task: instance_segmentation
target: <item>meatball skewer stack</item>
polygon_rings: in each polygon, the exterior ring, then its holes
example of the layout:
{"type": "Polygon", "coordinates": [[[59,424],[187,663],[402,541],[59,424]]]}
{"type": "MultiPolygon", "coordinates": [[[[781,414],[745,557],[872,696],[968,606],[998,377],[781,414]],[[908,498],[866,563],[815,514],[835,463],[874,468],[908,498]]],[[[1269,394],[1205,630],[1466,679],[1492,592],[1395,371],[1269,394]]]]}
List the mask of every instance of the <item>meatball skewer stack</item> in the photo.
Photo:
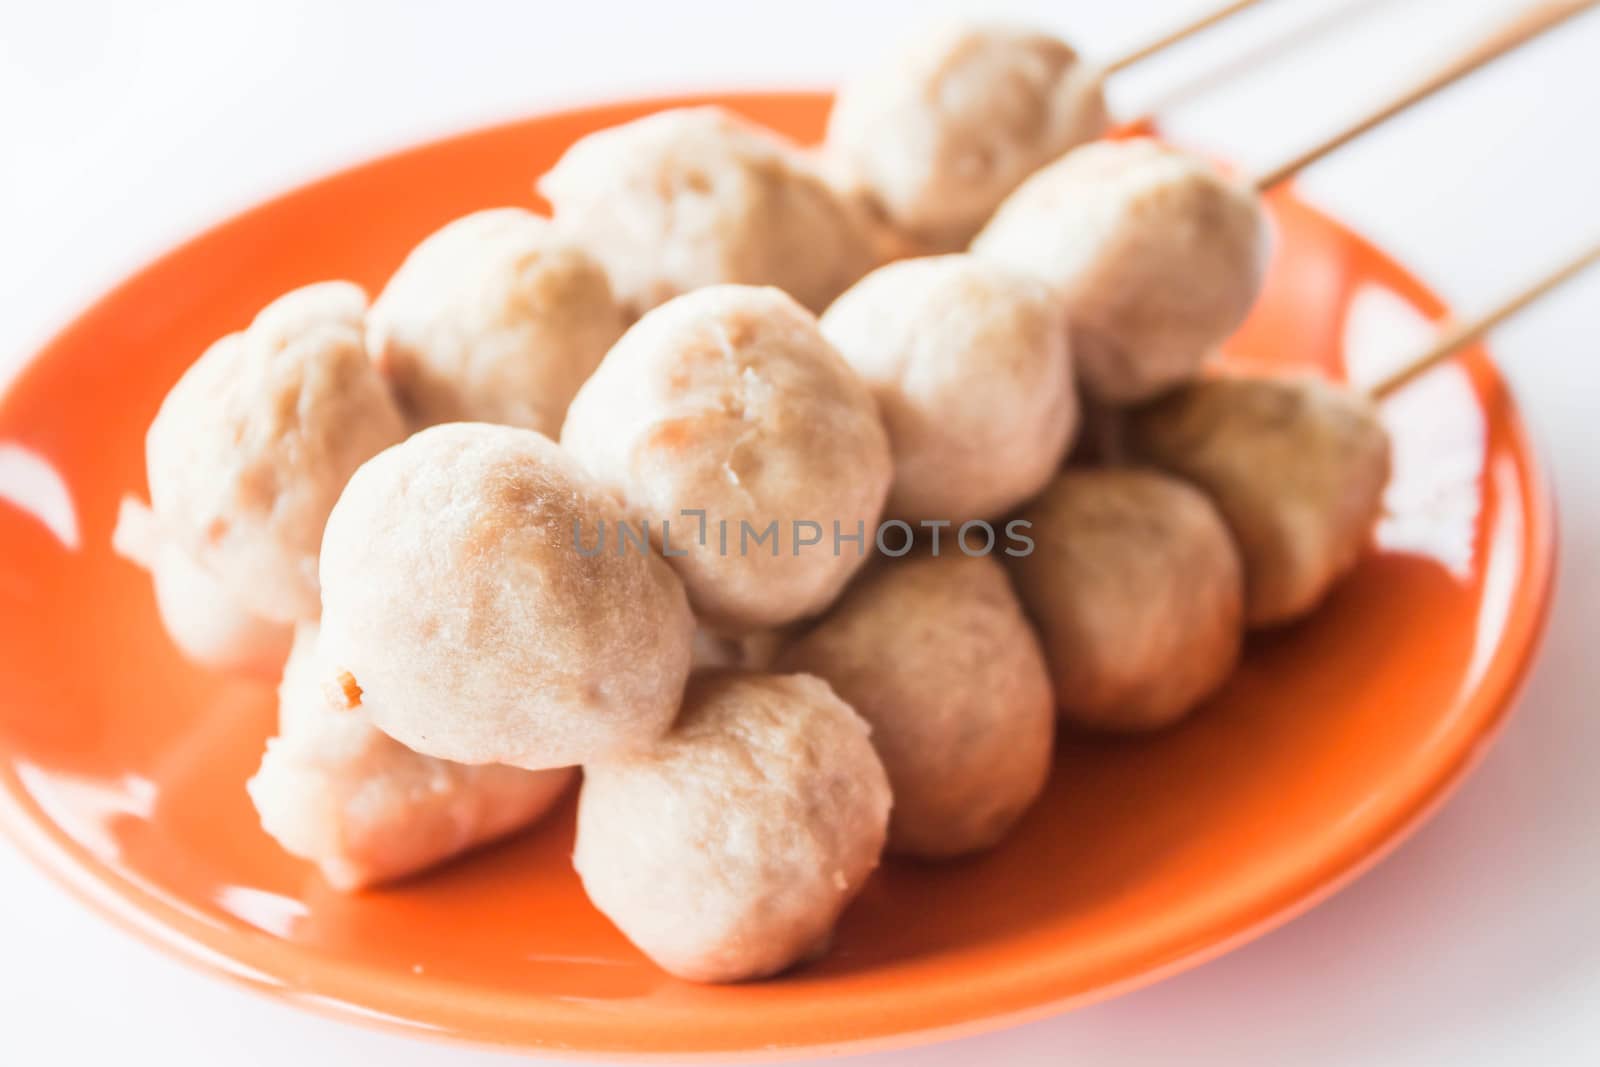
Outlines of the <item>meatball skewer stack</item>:
{"type": "Polygon", "coordinates": [[[1592,247],[1481,317],[1445,328],[1434,345],[1366,389],[1343,386],[1313,375],[1271,377],[1221,376],[1186,386],[1126,415],[1125,438],[1129,454],[1204,488],[1226,519],[1239,546],[1245,573],[1247,626],[1278,626],[1308,615],[1357,563],[1381,510],[1390,462],[1388,437],[1379,419],[1377,404],[1524,307],[1600,260],[1600,247],[1592,247]]]}
{"type": "Polygon", "coordinates": [[[1238,328],[1253,305],[1264,277],[1266,241],[1260,198],[1324,157],[1493,61],[1593,6],[1592,0],[1544,5],[1514,20],[1373,111],[1248,182],[1223,177],[1205,158],[1144,138],[1088,144],[1035,171],[1000,206],[971,244],[971,254],[1044,279],[1067,305],[1079,378],[1089,400],[1117,408],[1143,402],[1196,377],[1222,341],[1238,328]]]}
{"type": "MultiPolygon", "coordinates": [[[[1008,30],[961,31],[937,37],[842,93],[819,166],[774,135],[718,109],[677,109],[583,139],[541,180],[554,220],[512,207],[467,215],[421,242],[369,310],[360,291],[337,283],[289,295],[205,356],[173,391],[151,431],[152,508],[129,505],[117,542],[176,593],[161,595],[170,628],[196,659],[262,666],[296,634],[280,690],[280,728],[249,788],[267,831],[346,890],[403,876],[539,819],[583,766],[574,862],[592,901],[669,972],[702,982],[764,977],[817,954],[884,852],[942,860],[993,847],[1044,789],[1058,719],[1095,730],[1154,730],[1184,717],[1232,672],[1247,625],[1275,625],[1308,611],[1361,552],[1388,476],[1388,442],[1368,400],[1324,382],[1202,377],[1202,363],[1250,309],[1265,265],[1260,193],[1391,115],[1583,7],[1537,14],[1348,130],[1248,185],[1150,140],[1072,146],[1104,130],[1099,82],[1061,42],[1008,30]],[[1119,409],[1129,451],[1150,468],[1061,469],[1086,401],[1119,409]],[[1013,516],[1037,533],[1034,552],[999,562],[938,551],[939,530],[1013,516]],[[882,517],[933,528],[934,542],[903,559],[866,561],[882,517]],[[882,264],[882,225],[919,244],[971,250],[882,264]],[[699,668],[696,654],[761,666],[699,668]]],[[[1167,44],[1254,4],[1240,0],[1169,36],[1167,44]]]]}
{"type": "Polygon", "coordinates": [[[1075,150],[1023,182],[974,242],[972,254],[1048,280],[1067,306],[1080,384],[1089,400],[1111,407],[1128,458],[1152,468],[1067,469],[1021,514],[1043,532],[1034,555],[1009,562],[1024,602],[1041,632],[1063,716],[1084,728],[1136,731],[1169,724],[1184,717],[1231,674],[1243,628],[1283,624],[1310,612],[1360,557],[1377,519],[1390,472],[1390,442],[1370,400],[1330,383],[1312,378],[1201,377],[1204,363],[1252,306],[1265,267],[1259,195],[1405,109],[1592,5],[1586,0],[1521,17],[1365,117],[1247,185],[1225,178],[1197,158],[1150,141],[1102,142],[1075,150]],[[1177,478],[1205,490],[1199,500],[1177,478]]]}

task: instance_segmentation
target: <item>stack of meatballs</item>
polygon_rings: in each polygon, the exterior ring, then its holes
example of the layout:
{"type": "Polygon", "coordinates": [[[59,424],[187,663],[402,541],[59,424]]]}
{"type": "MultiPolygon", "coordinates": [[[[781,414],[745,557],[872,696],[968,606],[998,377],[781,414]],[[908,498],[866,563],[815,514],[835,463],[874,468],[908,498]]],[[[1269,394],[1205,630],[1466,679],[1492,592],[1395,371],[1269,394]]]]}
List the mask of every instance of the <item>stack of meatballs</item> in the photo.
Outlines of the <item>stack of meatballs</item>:
{"type": "Polygon", "coordinates": [[[330,281],[290,292],[205,352],[170,391],[147,433],[149,502],[125,501],[115,543],[152,574],[160,616],[182,652],[207,667],[279,678],[279,728],[248,788],[267,833],[347,891],[408,875],[538,820],[581,774],[574,863],[589,896],[629,939],[671,974],[712,983],[772,975],[824,951],[837,918],[886,853],[942,862],[997,845],[1044,788],[1058,722],[1093,731],[1151,731],[1180,721],[1230,676],[1247,628],[1283,625],[1311,611],[1365,549],[1388,476],[1388,440],[1365,397],[1317,378],[1246,378],[1207,366],[1256,298],[1267,244],[1257,196],[1203,160],[1148,139],[1109,139],[1098,74],[1048,34],[958,25],[924,36],[840,92],[822,147],[808,151],[715,107],[666,111],[582,138],[538,183],[554,217],[506,206],[455,220],[417,245],[373,302],[353,283],[330,281]],[[973,521],[1020,523],[1031,551],[971,552],[950,535],[973,521]],[[915,533],[908,551],[873,551],[883,520],[915,533]],[[769,540],[729,550],[726,532],[770,527],[769,540]],[[800,519],[835,536],[802,540],[800,519]]]}

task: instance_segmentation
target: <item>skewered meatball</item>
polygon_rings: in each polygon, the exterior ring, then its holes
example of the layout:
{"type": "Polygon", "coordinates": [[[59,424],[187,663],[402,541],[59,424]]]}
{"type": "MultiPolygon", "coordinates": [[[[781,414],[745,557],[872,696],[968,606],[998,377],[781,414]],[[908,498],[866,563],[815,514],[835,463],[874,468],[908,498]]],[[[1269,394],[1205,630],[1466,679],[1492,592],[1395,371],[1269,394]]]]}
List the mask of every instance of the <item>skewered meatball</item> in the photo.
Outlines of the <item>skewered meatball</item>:
{"type": "Polygon", "coordinates": [[[1326,596],[1332,585],[1355,565],[1370,539],[1390,472],[1390,439],[1367,398],[1312,375],[1280,378],[1227,377],[1195,383],[1129,414],[1126,433],[1132,449],[1146,460],[1192,481],[1209,494],[1233,531],[1244,564],[1247,623],[1252,626],[1274,626],[1306,615],[1326,596]]]}
{"type": "Polygon", "coordinates": [[[1073,326],[1073,348],[1080,378],[1089,394],[1108,403],[1125,404],[1147,399],[1194,376],[1216,346],[1240,325],[1257,297],[1264,269],[1264,224],[1258,200],[1250,190],[1219,175],[1209,163],[1154,141],[1097,142],[1074,150],[1028,179],[1005,202],[972,245],[975,254],[1040,276],[1065,299],[1073,326]]]}
{"type": "Polygon", "coordinates": [[[260,769],[246,785],[264,828],[287,851],[314,863],[334,888],[347,891],[407,876],[526,826],[546,813],[576,776],[573,769],[530,771],[497,765],[467,766],[419,755],[375,728],[363,708],[337,708],[322,687],[315,656],[318,626],[304,622],[296,628],[295,642],[281,682],[279,736],[269,741],[260,769]]]}
{"type": "Polygon", "coordinates": [[[169,392],[147,433],[146,450],[152,509],[161,534],[211,576],[240,608],[267,621],[283,623],[316,618],[318,611],[317,556],[328,514],[349,477],[362,462],[405,436],[400,412],[366,355],[362,335],[366,296],[352,283],[328,282],[293,291],[266,307],[246,330],[223,337],[208,349],[169,392]]]}
{"type": "Polygon", "coordinates": [[[537,184],[552,205],[556,220],[604,262],[619,299],[635,316],[677,295],[705,286],[726,283],[778,286],[817,312],[875,264],[874,242],[862,217],[823,182],[800,152],[774,135],[717,107],[668,110],[579,140],[537,184]]]}
{"type": "Polygon", "coordinates": [[[278,677],[290,648],[293,628],[286,624],[268,622],[244,610],[221,585],[169,539],[162,536],[148,507],[130,497],[122,502],[113,536],[114,551],[145,569],[151,574],[158,612],[168,636],[186,658],[208,669],[250,675],[269,680],[278,677]]]}
{"type": "Polygon", "coordinates": [[[1177,479],[1146,469],[1069,469],[1021,513],[1036,544],[1031,554],[1008,559],[1021,599],[1038,626],[1062,716],[1075,725],[1099,730],[1133,731],[1157,729],[1180,719],[1228,678],[1237,660],[1241,642],[1243,593],[1240,561],[1224,521],[1201,493],[1177,479]]]}
{"type": "Polygon", "coordinates": [[[816,627],[782,651],[775,669],[813,673],[823,679],[871,725],[871,742],[885,765],[894,798],[887,845],[891,851],[931,858],[951,857],[996,845],[1040,793],[1049,774],[1055,714],[1050,679],[1037,641],[1001,565],[990,557],[917,556],[889,563],[863,576],[816,627]]]}
{"type": "Polygon", "coordinates": [[[906,521],[986,519],[1004,513],[1038,492],[1058,469],[1077,425],[1077,402],[1069,354],[1064,309],[1044,283],[964,254],[898,261],[874,271],[841,296],[821,318],[822,331],[871,388],[889,433],[896,472],[886,511],[906,521]]]}
{"type": "Polygon", "coordinates": [[[861,719],[818,678],[712,671],[691,678],[678,724],[651,751],[585,766],[573,862],[591,899],[638,947],[669,972],[694,981],[727,982],[767,976],[823,952],[837,917],[876,866],[883,846],[890,803],[889,784],[861,719]]]}
{"type": "Polygon", "coordinates": [[[594,477],[617,490],[662,549],[685,582],[696,611],[712,628],[730,632],[773,627],[819,612],[829,605],[865,557],[893,474],[887,438],[870,393],[819,331],[815,318],[777,289],[719,285],[680,297],[647,314],[623,336],[575,398],[562,433],[562,443],[594,477]],[[834,530],[861,540],[835,548],[834,530]]]}
{"type": "Polygon", "coordinates": [[[533,431],[464,422],[429,428],[373,459],[356,473],[329,519],[321,560],[323,589],[322,650],[330,684],[343,692],[345,704],[365,706],[376,726],[416,752],[464,763],[502,763],[534,770],[578,764],[620,749],[645,746],[666,729],[676,710],[688,669],[693,623],[681,584],[666,564],[651,553],[583,552],[599,524],[620,522],[621,508],[550,440],[533,431]]]}
{"type": "Polygon", "coordinates": [[[888,221],[934,250],[954,250],[964,247],[1005,198],[1026,176],[1071,148],[1100,136],[1109,124],[1099,78],[1066,43],[1046,34],[1004,26],[947,25],[920,37],[864,75],[845,84],[832,110],[824,149],[830,168],[843,188],[856,190],[888,221]]]}
{"type": "Polygon", "coordinates": [[[367,341],[372,357],[393,385],[413,427],[464,420],[510,424],[556,436],[572,396],[623,330],[624,322],[602,265],[544,219],[520,208],[479,211],[450,223],[418,244],[375,301],[368,318],[367,341]]]}

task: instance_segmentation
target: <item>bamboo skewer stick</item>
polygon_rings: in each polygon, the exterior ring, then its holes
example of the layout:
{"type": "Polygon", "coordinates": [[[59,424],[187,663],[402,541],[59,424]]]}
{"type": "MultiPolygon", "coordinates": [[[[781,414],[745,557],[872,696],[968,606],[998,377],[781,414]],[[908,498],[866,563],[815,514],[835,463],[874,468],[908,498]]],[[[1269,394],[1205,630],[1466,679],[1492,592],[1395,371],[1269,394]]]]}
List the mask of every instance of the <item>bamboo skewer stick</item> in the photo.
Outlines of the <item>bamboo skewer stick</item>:
{"type": "Polygon", "coordinates": [[[1500,57],[1518,48],[1575,16],[1600,5],[1600,0],[1553,0],[1533,6],[1422,80],[1343,129],[1257,176],[1252,183],[1257,191],[1264,192],[1284,182],[1336,150],[1364,135],[1381,124],[1500,57]]]}
{"type": "Polygon", "coordinates": [[[1449,319],[1441,328],[1437,339],[1427,348],[1368,387],[1367,393],[1376,400],[1383,400],[1430,370],[1453,357],[1462,349],[1479,340],[1495,327],[1600,262],[1600,240],[1584,251],[1507,298],[1487,312],[1466,320],[1449,319]]]}
{"type": "Polygon", "coordinates": [[[1217,8],[1187,24],[1177,27],[1156,37],[1100,66],[1101,77],[1106,77],[1124,70],[1261,3],[1264,0],[1234,0],[1217,8]]]}

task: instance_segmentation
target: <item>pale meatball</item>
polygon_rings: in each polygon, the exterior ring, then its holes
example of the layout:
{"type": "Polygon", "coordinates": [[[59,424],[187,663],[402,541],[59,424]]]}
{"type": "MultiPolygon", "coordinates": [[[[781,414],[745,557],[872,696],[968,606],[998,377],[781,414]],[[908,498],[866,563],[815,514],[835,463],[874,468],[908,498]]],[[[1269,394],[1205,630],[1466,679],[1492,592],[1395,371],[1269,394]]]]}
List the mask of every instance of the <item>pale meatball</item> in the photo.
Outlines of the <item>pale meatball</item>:
{"type": "Polygon", "coordinates": [[[1028,179],[1008,198],[971,246],[975,254],[1042,277],[1065,300],[1073,327],[1073,344],[1078,373],[1087,391],[1099,400],[1118,405],[1141,401],[1194,377],[1215,348],[1243,322],[1259,291],[1265,266],[1265,225],[1257,196],[1243,185],[1220,175],[1209,162],[1146,139],[1095,143],[1074,150],[1028,179]]]}
{"type": "Polygon", "coordinates": [[[501,763],[533,770],[573,765],[623,749],[646,746],[672,722],[688,669],[693,622],[681,583],[661,559],[647,552],[584,552],[598,526],[622,521],[616,500],[586,477],[552,441],[533,431],[465,422],[428,428],[365,464],[352,479],[329,521],[321,559],[323,590],[322,649],[328,681],[385,732],[419,753],[468,764],[501,763]]]}
{"type": "Polygon", "coordinates": [[[266,832],[288,852],[314,863],[333,888],[349,891],[413,874],[526,826],[543,816],[577,777],[574,768],[531,771],[497,765],[467,766],[417,754],[374,727],[364,708],[340,708],[324,690],[316,661],[317,625],[301,623],[279,688],[279,735],[270,741],[259,771],[246,785],[266,832]]]}
{"type": "Polygon", "coordinates": [[[871,740],[886,769],[894,798],[888,841],[889,851],[929,858],[951,857],[987,848],[999,842],[1042,791],[1050,769],[1055,716],[1050,678],[1037,640],[1001,565],[990,557],[915,556],[884,565],[863,576],[819,624],[781,652],[775,670],[808,672],[824,679],[871,727],[871,740]]]}
{"type": "Polygon", "coordinates": [[[1038,627],[1062,717],[1076,726],[1107,731],[1149,731],[1176,722],[1221,685],[1234,669],[1241,646],[1243,585],[1240,561],[1224,521],[1203,494],[1179,480],[1147,469],[1069,469],[1021,513],[1035,544],[1032,553],[1007,559],[1020,597],[1038,627]]]}
{"type": "Polygon", "coordinates": [[[818,678],[713,671],[695,675],[689,685],[682,715],[670,733],[650,752],[587,765],[580,797],[574,863],[591,901],[639,948],[670,973],[693,981],[728,982],[770,975],[824,952],[837,918],[879,863],[892,798],[883,767],[872,748],[866,724],[818,678]]]}
{"type": "Polygon", "coordinates": [[[215,579],[229,597],[248,613],[277,624],[318,617],[317,557],[326,519],[345,483],[361,463],[405,436],[399,409],[366,354],[363,338],[364,293],[349,282],[328,282],[293,291],[267,306],[245,330],[219,339],[183,375],[164,400],[145,438],[152,511],[163,534],[215,579]]]}
{"type": "Polygon", "coordinates": [[[293,627],[287,624],[268,622],[244,610],[219,582],[170,539],[163,537],[148,507],[131,497],[123,500],[113,537],[114,551],[145,569],[151,574],[159,617],[171,641],[187,659],[207,669],[254,676],[266,680],[276,679],[281,671],[291,643],[293,627]]]}
{"type": "Polygon", "coordinates": [[[906,521],[987,519],[1005,513],[1040,491],[1060,466],[1076,428],[1078,413],[1064,308],[1044,283],[965,254],[903,260],[875,270],[840,297],[821,318],[821,330],[870,387],[889,433],[895,476],[885,512],[906,521]]]}
{"type": "Polygon", "coordinates": [[[520,208],[481,211],[456,220],[425,239],[411,252],[374,303],[367,320],[368,351],[391,383],[414,428],[454,420],[510,424],[556,436],[570,399],[626,325],[602,265],[547,220],[520,208]]]}
{"type": "Polygon", "coordinates": [[[824,149],[829,171],[844,188],[857,191],[892,225],[934,249],[955,250],[964,247],[1005,198],[1028,175],[1075,146],[1099,137],[1109,125],[1099,77],[1066,43],[1050,35],[1021,28],[989,25],[945,25],[921,36],[841,88],[830,117],[824,149]]]}
{"type": "Polygon", "coordinates": [[[710,626],[725,633],[774,627],[824,610],[867,556],[893,472],[887,436],[867,388],[822,335],[813,316],[777,289],[719,285],[682,296],[647,314],[624,335],[575,398],[562,433],[562,443],[594,477],[617,490],[684,580],[695,609],[710,626]]]}
{"type": "Polygon", "coordinates": [[[730,283],[778,286],[817,312],[875,264],[874,241],[863,218],[822,180],[801,152],[771,133],[716,107],[669,110],[590,135],[575,143],[537,185],[553,207],[556,223],[577,236],[605,265],[619,299],[635,316],[679,294],[710,285],[730,283]]]}
{"type": "Polygon", "coordinates": [[[1335,582],[1354,567],[1369,543],[1390,474],[1390,441],[1369,399],[1316,376],[1286,378],[1222,378],[1196,383],[1129,414],[1125,430],[1132,450],[1147,461],[1186,478],[1207,492],[1231,527],[1244,564],[1247,623],[1253,627],[1277,625],[1304,616],[1321,602],[1335,582]]]}

